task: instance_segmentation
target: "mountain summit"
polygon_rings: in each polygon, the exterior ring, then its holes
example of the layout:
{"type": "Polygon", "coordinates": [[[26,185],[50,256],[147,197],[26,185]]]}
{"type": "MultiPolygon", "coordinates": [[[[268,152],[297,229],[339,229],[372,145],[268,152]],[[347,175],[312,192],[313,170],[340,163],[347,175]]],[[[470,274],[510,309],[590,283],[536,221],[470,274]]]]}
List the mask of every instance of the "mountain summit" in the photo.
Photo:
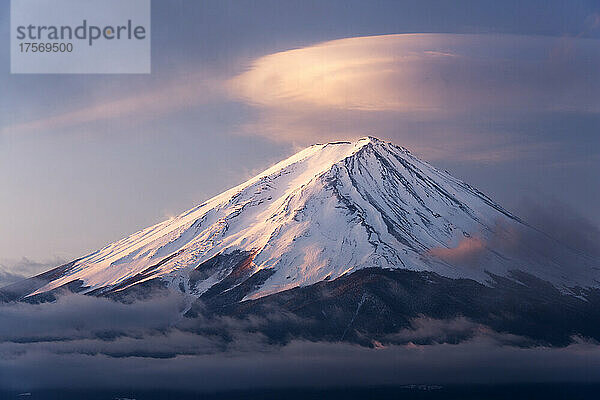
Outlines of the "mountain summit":
{"type": "Polygon", "coordinates": [[[72,262],[3,290],[4,297],[11,299],[28,299],[65,289],[85,294],[112,295],[151,286],[169,287],[195,297],[237,289],[236,300],[258,299],[271,294],[333,280],[367,268],[394,270],[426,271],[452,279],[469,279],[487,286],[496,277],[514,277],[513,271],[520,271],[550,283],[563,292],[570,292],[573,288],[598,286],[598,271],[585,262],[570,267],[568,275],[560,264],[531,259],[519,246],[522,233],[541,235],[475,188],[420,160],[404,148],[367,136],[354,142],[336,142],[313,145],[282,161],[244,183],[223,193],[176,217],[142,230],[72,262]]]}

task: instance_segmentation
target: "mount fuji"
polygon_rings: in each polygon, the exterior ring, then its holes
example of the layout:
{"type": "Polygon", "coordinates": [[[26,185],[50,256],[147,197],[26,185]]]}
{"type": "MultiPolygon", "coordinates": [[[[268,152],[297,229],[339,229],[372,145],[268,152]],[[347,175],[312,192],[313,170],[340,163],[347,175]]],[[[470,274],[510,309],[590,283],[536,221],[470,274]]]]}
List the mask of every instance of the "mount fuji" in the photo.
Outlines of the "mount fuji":
{"type": "Polygon", "coordinates": [[[352,338],[358,341],[367,332],[391,332],[416,316],[447,317],[464,316],[500,329],[559,343],[575,333],[600,337],[598,302],[600,281],[600,264],[596,258],[563,244],[528,224],[473,187],[415,157],[407,149],[369,136],[353,142],[335,142],[310,146],[251,179],[171,219],[142,230],[65,265],[0,290],[0,299],[7,301],[47,301],[66,291],[131,301],[165,290],[180,292],[190,301],[186,315],[192,317],[208,307],[216,313],[239,315],[263,311],[274,304],[293,313],[320,321],[319,328],[306,333],[311,337],[352,338]],[[569,256],[569,266],[530,244],[545,242],[569,256]],[[544,334],[544,323],[565,320],[571,321],[559,333],[544,334]],[[546,322],[534,321],[537,314],[546,322]]]}

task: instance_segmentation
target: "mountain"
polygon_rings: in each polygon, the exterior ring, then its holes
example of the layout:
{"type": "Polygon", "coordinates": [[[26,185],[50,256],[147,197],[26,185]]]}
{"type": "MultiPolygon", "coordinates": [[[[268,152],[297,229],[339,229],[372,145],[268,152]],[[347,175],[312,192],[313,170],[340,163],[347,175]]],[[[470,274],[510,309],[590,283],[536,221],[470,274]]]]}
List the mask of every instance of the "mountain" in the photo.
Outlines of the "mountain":
{"type": "Polygon", "coordinates": [[[498,248],[492,248],[494,242],[510,243],[521,229],[533,230],[478,190],[416,158],[408,150],[368,136],[355,142],[339,142],[314,145],[273,166],[250,180],[178,216],[135,233],[81,258],[38,277],[23,295],[33,296],[70,285],[82,293],[101,294],[113,293],[159,278],[170,286],[196,296],[202,295],[216,285],[234,286],[259,273],[264,279],[245,298],[252,299],[293,288],[335,279],[363,268],[374,267],[389,269],[401,268],[416,271],[431,271],[450,278],[469,278],[485,284],[492,274],[505,276],[513,269],[519,269],[552,283],[562,289],[580,286],[598,286],[598,272],[583,265],[572,268],[568,277],[559,265],[518,265],[498,248]],[[469,253],[478,253],[477,265],[467,262],[469,253]]]}
{"type": "MultiPolygon", "coordinates": [[[[384,303],[399,301],[418,301],[409,314],[421,315],[425,305],[441,295],[434,288],[446,287],[445,295],[459,287],[464,288],[449,298],[442,296],[430,315],[469,315],[468,309],[476,305],[475,314],[503,306],[490,300],[491,289],[503,291],[502,298],[523,294],[522,304],[536,305],[537,297],[558,299],[552,311],[572,308],[572,301],[589,303],[599,285],[598,260],[560,243],[529,225],[471,186],[420,160],[404,148],[367,136],[355,142],[337,142],[314,145],[273,166],[257,176],[176,217],[140,231],[81,258],[37,276],[2,289],[0,296],[6,300],[38,301],[51,298],[58,292],[66,290],[78,293],[122,299],[144,297],[157,290],[171,289],[184,293],[188,298],[237,315],[268,303],[297,304],[308,297],[319,304],[351,294],[345,302],[352,305],[339,318],[348,318],[369,299],[383,296],[372,292],[339,289],[347,286],[364,288],[375,283],[387,282],[387,287],[410,281],[412,289],[391,295],[384,303]],[[569,256],[569,266],[557,260],[556,249],[569,256]],[[546,254],[540,243],[550,243],[553,250],[546,254]],[[438,312],[456,303],[449,312],[438,312]],[[423,290],[413,293],[415,286],[423,290]]],[[[388,307],[388,315],[405,318],[408,312],[388,307]]],[[[197,306],[192,305],[189,314],[196,312],[197,306]]],[[[321,312],[318,307],[306,315],[321,312]]],[[[380,303],[379,311],[388,306],[380,303]]]]}

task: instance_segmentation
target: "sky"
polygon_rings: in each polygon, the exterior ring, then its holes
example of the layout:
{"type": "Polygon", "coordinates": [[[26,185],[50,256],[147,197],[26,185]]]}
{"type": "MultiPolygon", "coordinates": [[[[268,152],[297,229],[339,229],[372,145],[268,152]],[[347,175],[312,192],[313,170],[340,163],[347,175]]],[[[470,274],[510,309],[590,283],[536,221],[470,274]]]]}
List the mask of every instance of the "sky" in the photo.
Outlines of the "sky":
{"type": "Polygon", "coordinates": [[[600,225],[600,4],[596,1],[250,1],[152,1],[152,73],[147,75],[11,75],[9,57],[9,1],[0,2],[0,162],[0,276],[29,275],[84,254],[183,211],[251,177],[276,162],[313,143],[372,135],[405,146],[422,158],[468,182],[518,214],[525,205],[559,203],[587,228],[600,225]]]}

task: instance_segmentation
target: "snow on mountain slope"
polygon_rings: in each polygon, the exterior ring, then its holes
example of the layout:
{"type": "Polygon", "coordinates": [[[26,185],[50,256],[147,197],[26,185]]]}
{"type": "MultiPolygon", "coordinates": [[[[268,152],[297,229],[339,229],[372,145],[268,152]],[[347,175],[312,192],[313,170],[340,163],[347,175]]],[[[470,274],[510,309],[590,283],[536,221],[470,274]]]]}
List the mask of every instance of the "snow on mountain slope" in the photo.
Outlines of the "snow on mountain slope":
{"type": "Polygon", "coordinates": [[[275,165],[254,178],[178,216],[140,231],[77,260],[56,277],[29,294],[40,294],[76,281],[81,283],[84,293],[100,293],[124,289],[159,277],[174,287],[198,296],[226,278],[231,271],[202,269],[212,257],[241,250],[250,255],[245,267],[248,276],[262,270],[269,270],[268,278],[246,297],[255,298],[299,286],[307,286],[326,279],[333,279],[365,267],[397,268],[432,271],[451,278],[463,277],[486,283],[492,274],[507,275],[510,269],[519,268],[563,288],[597,285],[595,270],[582,267],[565,276],[559,265],[519,263],[492,246],[494,238],[511,236],[514,227],[529,229],[516,218],[476,189],[414,157],[405,149],[368,136],[353,143],[343,142],[314,145],[275,165]],[[479,262],[452,262],[452,257],[444,257],[444,250],[454,255],[464,247],[468,250],[475,244],[479,262]],[[190,274],[200,269],[204,277],[190,284],[190,274]]]}

